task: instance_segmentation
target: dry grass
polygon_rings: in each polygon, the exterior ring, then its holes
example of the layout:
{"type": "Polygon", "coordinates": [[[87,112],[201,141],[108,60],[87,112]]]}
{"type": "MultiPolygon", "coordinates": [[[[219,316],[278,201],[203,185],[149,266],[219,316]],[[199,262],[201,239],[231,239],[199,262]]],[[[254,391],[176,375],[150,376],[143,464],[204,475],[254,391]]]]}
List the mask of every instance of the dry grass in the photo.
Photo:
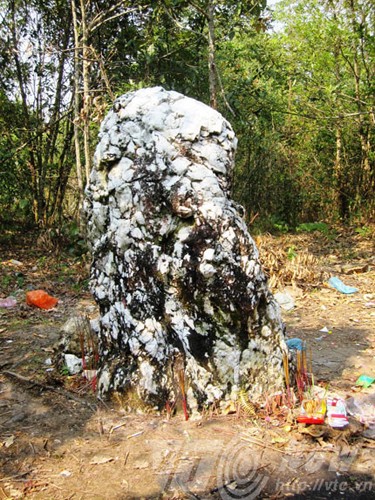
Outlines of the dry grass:
{"type": "Polygon", "coordinates": [[[303,244],[303,240],[297,236],[293,236],[293,245],[289,236],[281,237],[276,237],[269,234],[265,234],[255,238],[263,268],[269,279],[269,285],[272,290],[280,289],[286,286],[292,286],[307,287],[318,286],[325,278],[320,259],[309,251],[303,244]]]}

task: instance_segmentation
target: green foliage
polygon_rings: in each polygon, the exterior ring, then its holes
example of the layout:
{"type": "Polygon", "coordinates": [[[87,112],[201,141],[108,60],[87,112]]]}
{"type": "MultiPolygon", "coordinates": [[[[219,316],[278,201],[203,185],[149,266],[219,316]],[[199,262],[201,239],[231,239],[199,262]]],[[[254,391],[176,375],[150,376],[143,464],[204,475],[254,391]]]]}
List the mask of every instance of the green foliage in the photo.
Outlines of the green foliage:
{"type": "MultiPolygon", "coordinates": [[[[142,0],[115,4],[105,1],[86,3],[88,22],[91,26],[95,19],[108,19],[89,31],[91,112],[89,125],[92,154],[100,121],[115,95],[144,86],[160,85],[209,103],[207,14],[209,5],[215,6],[216,64],[219,77],[218,109],[232,124],[239,140],[233,182],[233,195],[246,209],[249,222],[256,218],[257,227],[284,232],[297,227],[298,231],[317,230],[324,233],[323,226],[312,230],[309,221],[365,220],[373,215],[375,204],[375,131],[373,121],[375,69],[375,47],[373,35],[373,1],[365,0],[320,2],[316,0],[283,0],[270,12],[265,9],[265,0],[214,2],[210,0],[142,0]],[[272,17],[278,23],[272,31],[272,17]]],[[[74,45],[71,4],[58,0],[47,2],[21,0],[16,2],[1,2],[0,53],[2,76],[0,82],[0,225],[4,227],[18,221],[52,227],[52,239],[63,241],[68,252],[78,256],[87,251],[77,223],[64,223],[68,215],[78,220],[80,196],[77,186],[71,107],[74,45]]],[[[82,15],[78,1],[77,13],[82,15]]]]}
{"type": "Polygon", "coordinates": [[[371,237],[373,232],[371,228],[368,226],[364,225],[364,226],[355,228],[355,232],[359,235],[364,238],[371,237]]]}
{"type": "MultiPolygon", "coordinates": [[[[87,253],[87,248],[85,240],[77,222],[75,221],[64,221],[62,224],[51,227],[47,230],[42,231],[40,238],[41,245],[50,251],[57,251],[65,253],[73,257],[79,257],[82,255],[87,253]]],[[[46,261],[46,256],[41,256],[37,263],[43,267],[46,261]]]]}
{"type": "MultiPolygon", "coordinates": [[[[294,226],[301,204],[303,193],[299,185],[299,173],[293,171],[288,160],[288,148],[283,143],[284,116],[273,112],[283,106],[284,70],[275,63],[278,56],[268,33],[257,34],[252,33],[245,37],[239,33],[230,40],[222,44],[220,61],[223,65],[223,77],[228,90],[227,97],[235,114],[235,118],[229,117],[233,124],[239,140],[234,181],[234,195],[247,209],[250,219],[257,213],[260,219],[267,220],[276,219],[276,224],[281,220],[283,225],[294,226]]],[[[286,228],[275,227],[281,231],[286,228]]]]}
{"type": "Polygon", "coordinates": [[[11,101],[0,88],[0,157],[1,161],[0,172],[0,224],[7,225],[14,222],[14,219],[21,219],[28,221],[27,207],[29,204],[29,194],[30,176],[26,161],[26,155],[22,152],[19,154],[15,153],[22,143],[22,137],[19,132],[22,125],[21,110],[19,103],[11,101]]]}
{"type": "Polygon", "coordinates": [[[292,231],[294,229],[290,225],[281,219],[276,216],[271,215],[267,217],[256,218],[254,222],[251,225],[251,233],[255,235],[266,233],[277,234],[286,234],[292,231]]]}
{"type": "Polygon", "coordinates": [[[12,276],[8,274],[4,275],[3,275],[1,279],[1,287],[3,290],[7,290],[10,287],[13,280],[12,281],[12,276]]]}
{"type": "Polygon", "coordinates": [[[348,2],[342,10],[337,1],[323,4],[314,0],[282,1],[276,12],[277,20],[283,24],[276,33],[241,34],[221,45],[222,68],[228,99],[237,116],[232,120],[239,138],[234,190],[235,197],[247,208],[250,221],[256,213],[259,219],[270,220],[271,215],[291,227],[317,217],[329,221],[335,221],[359,213],[368,216],[374,211],[375,189],[375,163],[373,159],[374,129],[369,122],[372,99],[365,100],[359,105],[360,95],[369,95],[375,76],[375,47],[369,36],[371,7],[367,0],[354,2],[354,12],[348,2]],[[358,26],[357,10],[362,16],[362,28],[353,32],[353,25],[358,26]],[[360,47],[367,47],[360,60],[357,56],[360,47]],[[350,61],[354,61],[358,68],[356,74],[350,61]]]}
{"type": "Polygon", "coordinates": [[[60,374],[63,376],[69,376],[70,374],[70,373],[69,369],[67,365],[62,365],[62,367],[60,369],[60,374]]]}
{"type": "Polygon", "coordinates": [[[5,295],[12,293],[19,289],[23,288],[25,281],[25,277],[23,273],[11,271],[5,269],[0,266],[0,288],[5,295]]]}
{"type": "Polygon", "coordinates": [[[85,239],[81,231],[77,222],[73,221],[68,224],[65,224],[61,227],[59,235],[62,241],[63,245],[65,249],[70,255],[79,257],[87,252],[87,247],[85,239]]]}
{"type": "Polygon", "coordinates": [[[364,97],[372,88],[375,75],[374,69],[375,47],[370,33],[374,6],[367,0],[360,0],[353,2],[328,2],[323,5],[316,0],[301,0],[297,2],[282,1],[278,15],[280,21],[284,23],[284,28],[274,39],[285,55],[285,68],[288,74],[287,103],[290,128],[299,134],[294,136],[293,149],[297,154],[305,182],[304,192],[305,196],[304,205],[311,204],[311,209],[302,217],[310,220],[313,213],[326,218],[347,218],[358,210],[366,211],[374,209],[374,162],[370,159],[373,150],[374,128],[370,124],[371,104],[372,100],[364,97]]]}
{"type": "Polygon", "coordinates": [[[307,223],[302,223],[297,226],[296,229],[297,232],[305,232],[309,233],[317,231],[317,232],[321,232],[323,234],[329,234],[331,230],[328,224],[327,224],[323,222],[311,222],[307,223]]]}
{"type": "Polygon", "coordinates": [[[292,260],[297,256],[297,252],[295,246],[291,245],[293,246],[288,247],[287,252],[287,256],[288,260],[292,260]]]}
{"type": "Polygon", "coordinates": [[[273,230],[276,230],[277,232],[285,234],[289,232],[290,229],[288,224],[286,222],[280,221],[274,221],[272,225],[273,230]]]}

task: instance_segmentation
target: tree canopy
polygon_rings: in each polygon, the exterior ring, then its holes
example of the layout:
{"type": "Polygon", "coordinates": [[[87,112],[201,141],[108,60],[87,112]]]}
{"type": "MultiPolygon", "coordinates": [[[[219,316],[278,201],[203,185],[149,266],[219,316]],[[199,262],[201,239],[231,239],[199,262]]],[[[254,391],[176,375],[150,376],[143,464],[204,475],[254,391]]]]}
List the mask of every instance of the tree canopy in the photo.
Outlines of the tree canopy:
{"type": "Polygon", "coordinates": [[[269,8],[263,0],[219,2],[215,0],[121,0],[117,2],[80,0],[0,0],[0,130],[0,222],[24,221],[46,226],[79,219],[79,211],[91,164],[99,124],[115,97],[129,90],[155,85],[176,90],[216,107],[232,124],[239,140],[232,195],[246,208],[247,219],[292,227],[299,223],[320,220],[334,221],[373,216],[375,193],[374,153],[375,108],[375,7],[372,0],[284,0],[269,8]]]}

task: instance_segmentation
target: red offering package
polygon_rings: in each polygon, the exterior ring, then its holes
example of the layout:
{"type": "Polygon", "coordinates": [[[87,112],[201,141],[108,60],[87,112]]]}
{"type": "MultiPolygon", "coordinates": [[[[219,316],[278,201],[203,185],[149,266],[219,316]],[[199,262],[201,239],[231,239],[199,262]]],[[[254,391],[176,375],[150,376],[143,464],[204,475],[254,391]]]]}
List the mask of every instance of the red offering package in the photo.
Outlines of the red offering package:
{"type": "Polygon", "coordinates": [[[38,307],[44,309],[52,309],[58,303],[58,299],[51,296],[43,290],[34,290],[26,293],[26,302],[28,305],[38,307]]]}
{"type": "Polygon", "coordinates": [[[297,421],[298,423],[313,424],[324,424],[324,417],[302,415],[297,417],[297,421]]]}
{"type": "Polygon", "coordinates": [[[297,422],[307,424],[324,424],[325,420],[326,406],[326,399],[321,399],[317,398],[303,400],[301,406],[300,414],[297,418],[297,422]]]}

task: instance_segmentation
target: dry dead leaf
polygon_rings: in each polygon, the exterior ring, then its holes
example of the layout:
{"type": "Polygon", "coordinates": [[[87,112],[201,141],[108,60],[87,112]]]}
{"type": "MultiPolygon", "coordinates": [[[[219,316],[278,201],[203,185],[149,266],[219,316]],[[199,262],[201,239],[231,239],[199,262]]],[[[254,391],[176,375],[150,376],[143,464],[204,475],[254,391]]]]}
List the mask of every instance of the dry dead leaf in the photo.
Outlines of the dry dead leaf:
{"type": "Polygon", "coordinates": [[[223,410],[222,411],[223,414],[226,415],[233,413],[236,413],[237,409],[236,403],[233,401],[229,401],[225,406],[223,410]]]}
{"type": "Polygon", "coordinates": [[[8,448],[13,444],[15,440],[15,436],[13,435],[12,435],[7,438],[7,439],[3,441],[2,445],[6,447],[4,448],[8,448]]]}
{"type": "Polygon", "coordinates": [[[99,465],[107,463],[114,461],[114,457],[109,457],[97,455],[91,459],[89,463],[92,465],[99,465]]]}
{"type": "Polygon", "coordinates": [[[138,460],[134,462],[133,468],[138,469],[145,469],[150,467],[150,465],[148,461],[144,460],[138,460]]]}
{"type": "Polygon", "coordinates": [[[54,349],[51,347],[45,347],[47,348],[42,348],[43,351],[49,353],[54,353],[54,349]]]}
{"type": "Polygon", "coordinates": [[[286,444],[289,440],[289,438],[285,438],[278,436],[273,438],[272,438],[271,442],[275,444],[286,444]]]}

